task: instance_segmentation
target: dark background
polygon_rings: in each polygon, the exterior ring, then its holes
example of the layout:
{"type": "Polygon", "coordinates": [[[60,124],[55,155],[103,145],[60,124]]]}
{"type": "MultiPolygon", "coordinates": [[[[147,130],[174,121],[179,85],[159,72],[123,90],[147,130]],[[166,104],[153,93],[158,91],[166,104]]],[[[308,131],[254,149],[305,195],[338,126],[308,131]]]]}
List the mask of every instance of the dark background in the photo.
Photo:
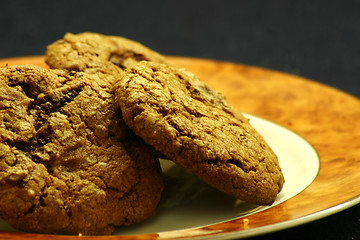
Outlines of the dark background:
{"type": "MultiPolygon", "coordinates": [[[[290,73],[321,82],[340,89],[350,94],[360,97],[360,81],[358,73],[360,69],[360,0],[346,1],[317,0],[313,1],[285,0],[262,1],[258,0],[240,1],[199,1],[193,0],[169,1],[92,1],[76,0],[52,1],[6,0],[0,2],[0,58],[44,54],[46,45],[62,37],[65,32],[77,32],[89,31],[122,36],[138,41],[151,48],[164,54],[216,59],[263,67],[290,73]]],[[[360,204],[349,209],[326,218],[294,228],[254,238],[255,239],[360,239],[360,204]]]]}

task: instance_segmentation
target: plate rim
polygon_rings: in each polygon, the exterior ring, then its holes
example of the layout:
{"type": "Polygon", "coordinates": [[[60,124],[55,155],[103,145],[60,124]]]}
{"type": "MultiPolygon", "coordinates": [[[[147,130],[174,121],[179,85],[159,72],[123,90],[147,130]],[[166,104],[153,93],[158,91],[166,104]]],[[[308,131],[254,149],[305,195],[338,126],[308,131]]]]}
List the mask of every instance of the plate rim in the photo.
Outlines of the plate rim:
{"type": "Polygon", "coordinates": [[[220,235],[219,238],[212,238],[214,239],[231,239],[235,237],[238,238],[242,238],[253,237],[267,234],[288,229],[299,226],[316,221],[335,214],[345,210],[354,206],[360,203],[360,193],[358,196],[345,202],[333,206],[326,209],[321,210],[298,218],[286,221],[260,227],[256,229],[244,230],[243,233],[245,234],[240,234],[243,232],[235,232],[227,234],[224,234],[223,238],[220,235]]]}

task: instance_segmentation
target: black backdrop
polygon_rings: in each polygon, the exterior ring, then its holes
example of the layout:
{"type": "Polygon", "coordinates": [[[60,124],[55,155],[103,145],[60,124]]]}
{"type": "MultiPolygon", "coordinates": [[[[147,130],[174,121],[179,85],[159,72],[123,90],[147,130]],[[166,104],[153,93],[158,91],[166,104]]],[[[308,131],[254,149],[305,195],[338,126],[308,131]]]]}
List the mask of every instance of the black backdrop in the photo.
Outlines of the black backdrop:
{"type": "MultiPolygon", "coordinates": [[[[356,0],[333,1],[317,0],[313,1],[287,0],[262,1],[258,0],[244,1],[195,0],[167,1],[163,0],[149,1],[110,1],[106,0],[98,1],[73,0],[55,1],[3,0],[0,4],[0,58],[44,54],[46,45],[62,37],[65,32],[77,32],[90,31],[127,37],[140,42],[155,50],[165,54],[206,58],[229,61],[258,66],[295,74],[333,86],[360,98],[360,81],[358,72],[360,68],[360,1],[356,0]]],[[[360,204],[347,210],[320,220],[290,229],[254,238],[261,239],[360,239],[360,204]]]]}

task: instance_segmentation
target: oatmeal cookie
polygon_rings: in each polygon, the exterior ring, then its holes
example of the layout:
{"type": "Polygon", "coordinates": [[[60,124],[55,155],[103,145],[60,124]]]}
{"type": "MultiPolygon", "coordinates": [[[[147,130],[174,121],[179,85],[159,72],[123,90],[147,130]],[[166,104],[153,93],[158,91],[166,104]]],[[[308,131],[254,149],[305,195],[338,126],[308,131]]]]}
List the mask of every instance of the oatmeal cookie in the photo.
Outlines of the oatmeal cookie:
{"type": "Polygon", "coordinates": [[[213,91],[193,74],[180,68],[157,63],[143,61],[126,69],[120,80],[116,83],[115,90],[116,102],[120,106],[125,122],[133,131],[151,145],[185,170],[195,174],[201,179],[222,191],[239,199],[257,204],[266,205],[272,204],[283,186],[284,178],[276,155],[260,135],[243,115],[227,104],[223,96],[213,91]]]}
{"type": "Polygon", "coordinates": [[[112,76],[120,74],[122,70],[142,60],[158,62],[170,65],[173,64],[160,54],[146,47],[138,42],[119,36],[114,36],[104,35],[97,33],[85,32],[77,34],[68,33],[61,39],[47,46],[45,61],[51,68],[71,70],[90,73],[105,74],[112,76]]]}
{"type": "Polygon", "coordinates": [[[114,226],[127,225],[139,222],[154,214],[163,188],[160,166],[153,149],[146,144],[129,129],[122,120],[120,111],[115,107],[114,100],[113,85],[94,74],[74,72],[68,73],[62,70],[51,70],[29,65],[19,65],[0,68],[0,217],[7,221],[14,227],[24,231],[45,233],[86,234],[109,234],[114,230],[114,226]]]}

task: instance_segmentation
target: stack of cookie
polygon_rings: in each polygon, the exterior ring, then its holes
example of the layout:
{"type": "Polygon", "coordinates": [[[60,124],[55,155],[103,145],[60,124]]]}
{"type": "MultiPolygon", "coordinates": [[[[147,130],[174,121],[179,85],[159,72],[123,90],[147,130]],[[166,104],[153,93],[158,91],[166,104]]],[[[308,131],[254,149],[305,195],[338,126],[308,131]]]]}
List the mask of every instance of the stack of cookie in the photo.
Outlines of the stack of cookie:
{"type": "Polygon", "coordinates": [[[192,73],[176,66],[161,55],[136,42],[124,38],[93,33],[69,34],[47,47],[46,62],[51,69],[27,65],[0,67],[0,216],[16,228],[24,231],[45,233],[90,234],[111,234],[116,226],[133,224],[142,221],[155,213],[163,188],[159,158],[159,152],[188,172],[195,174],[205,182],[238,199],[261,205],[271,205],[282,188],[284,180],[276,155],[243,115],[227,104],[223,96],[209,88],[192,73]]]}

